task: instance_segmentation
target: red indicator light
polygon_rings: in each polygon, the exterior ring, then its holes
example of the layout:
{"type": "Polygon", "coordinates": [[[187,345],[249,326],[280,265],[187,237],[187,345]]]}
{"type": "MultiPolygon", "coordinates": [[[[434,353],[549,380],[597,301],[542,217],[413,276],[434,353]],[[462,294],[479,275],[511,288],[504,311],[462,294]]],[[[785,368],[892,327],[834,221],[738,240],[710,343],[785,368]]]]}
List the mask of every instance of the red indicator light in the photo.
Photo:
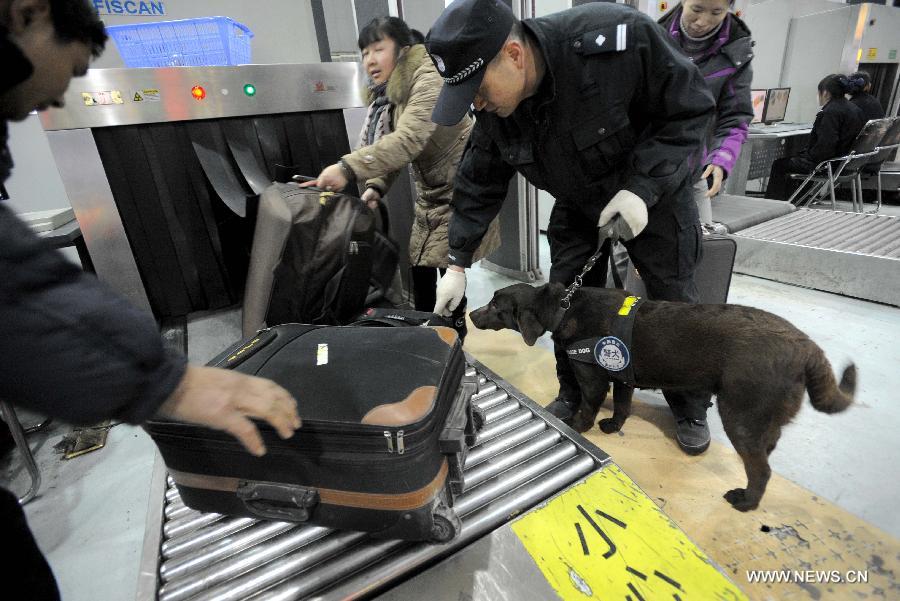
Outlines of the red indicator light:
{"type": "Polygon", "coordinates": [[[206,90],[201,86],[197,85],[192,88],[191,91],[192,96],[197,100],[203,100],[206,96],[206,90]]]}

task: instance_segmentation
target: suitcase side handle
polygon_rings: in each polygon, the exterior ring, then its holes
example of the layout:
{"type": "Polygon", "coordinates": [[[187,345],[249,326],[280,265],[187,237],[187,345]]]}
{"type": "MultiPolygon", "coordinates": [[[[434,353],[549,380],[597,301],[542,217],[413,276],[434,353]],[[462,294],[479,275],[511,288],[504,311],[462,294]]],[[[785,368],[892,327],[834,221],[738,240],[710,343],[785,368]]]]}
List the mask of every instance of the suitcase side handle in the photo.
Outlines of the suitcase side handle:
{"type": "Polygon", "coordinates": [[[446,454],[463,453],[466,449],[466,441],[467,427],[471,422],[471,398],[477,390],[477,383],[473,377],[464,377],[461,385],[453,404],[448,413],[446,422],[439,438],[439,444],[441,452],[446,454]]]}
{"type": "Polygon", "coordinates": [[[236,493],[250,513],[264,519],[295,522],[306,522],[310,517],[311,511],[319,502],[318,490],[294,485],[274,483],[247,481],[240,481],[236,493]]]}
{"type": "MultiPolygon", "coordinates": [[[[312,181],[317,181],[318,178],[295,173],[291,173],[294,168],[290,166],[286,166],[275,164],[276,176],[275,181],[282,183],[294,182],[299,183],[304,183],[312,181]]],[[[381,219],[381,231],[386,235],[390,232],[389,212],[383,202],[378,202],[378,213],[381,219]]],[[[340,193],[345,196],[360,201],[362,199],[352,194],[347,193],[346,189],[340,193]]],[[[314,186],[306,188],[309,190],[323,192],[327,191],[314,186]]]]}

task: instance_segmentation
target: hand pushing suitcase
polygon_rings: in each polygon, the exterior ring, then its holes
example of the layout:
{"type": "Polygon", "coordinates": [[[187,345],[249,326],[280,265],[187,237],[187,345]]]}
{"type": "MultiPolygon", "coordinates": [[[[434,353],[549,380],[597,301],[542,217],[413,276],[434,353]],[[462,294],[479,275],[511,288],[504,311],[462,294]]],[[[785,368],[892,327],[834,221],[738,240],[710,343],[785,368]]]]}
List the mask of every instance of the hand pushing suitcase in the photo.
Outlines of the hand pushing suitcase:
{"type": "Polygon", "coordinates": [[[456,536],[461,525],[452,508],[451,484],[461,479],[469,401],[476,384],[463,379],[465,362],[457,334],[450,328],[360,328],[286,324],[265,330],[223,352],[210,364],[274,380],[294,394],[304,424],[290,440],[284,441],[265,423],[258,424],[269,453],[258,458],[248,454],[230,435],[193,424],[162,420],[148,422],[145,427],[158,446],[186,506],[199,510],[371,532],[378,537],[446,541],[456,536]]]}

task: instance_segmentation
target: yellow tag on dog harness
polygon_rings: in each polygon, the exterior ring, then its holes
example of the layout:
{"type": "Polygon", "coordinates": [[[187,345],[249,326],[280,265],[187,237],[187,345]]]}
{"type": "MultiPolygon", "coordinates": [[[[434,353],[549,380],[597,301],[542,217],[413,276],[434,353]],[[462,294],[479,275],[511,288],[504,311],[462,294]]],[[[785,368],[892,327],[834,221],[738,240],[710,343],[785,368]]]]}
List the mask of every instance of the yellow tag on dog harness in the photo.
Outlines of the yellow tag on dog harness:
{"type": "Polygon", "coordinates": [[[633,296],[627,296],[624,300],[618,312],[618,315],[623,316],[628,316],[633,306],[639,301],[641,297],[633,296]]]}

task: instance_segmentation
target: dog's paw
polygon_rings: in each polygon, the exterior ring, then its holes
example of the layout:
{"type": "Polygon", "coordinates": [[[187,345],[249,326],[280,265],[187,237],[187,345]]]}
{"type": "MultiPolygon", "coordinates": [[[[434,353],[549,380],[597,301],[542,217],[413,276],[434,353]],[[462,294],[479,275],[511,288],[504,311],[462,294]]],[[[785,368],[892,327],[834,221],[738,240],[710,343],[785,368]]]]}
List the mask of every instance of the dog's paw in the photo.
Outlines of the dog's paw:
{"type": "Polygon", "coordinates": [[[621,429],[621,425],[617,424],[613,418],[604,418],[599,421],[598,424],[602,432],[607,434],[611,434],[617,432],[621,429]]]}
{"type": "Polygon", "coordinates": [[[747,498],[746,489],[742,489],[732,489],[725,493],[724,497],[736,510],[744,512],[758,508],[759,500],[754,500],[747,498]]]}
{"type": "Polygon", "coordinates": [[[582,433],[586,432],[591,429],[593,423],[593,419],[586,419],[579,413],[574,416],[569,420],[564,423],[577,432],[582,433]]]}

